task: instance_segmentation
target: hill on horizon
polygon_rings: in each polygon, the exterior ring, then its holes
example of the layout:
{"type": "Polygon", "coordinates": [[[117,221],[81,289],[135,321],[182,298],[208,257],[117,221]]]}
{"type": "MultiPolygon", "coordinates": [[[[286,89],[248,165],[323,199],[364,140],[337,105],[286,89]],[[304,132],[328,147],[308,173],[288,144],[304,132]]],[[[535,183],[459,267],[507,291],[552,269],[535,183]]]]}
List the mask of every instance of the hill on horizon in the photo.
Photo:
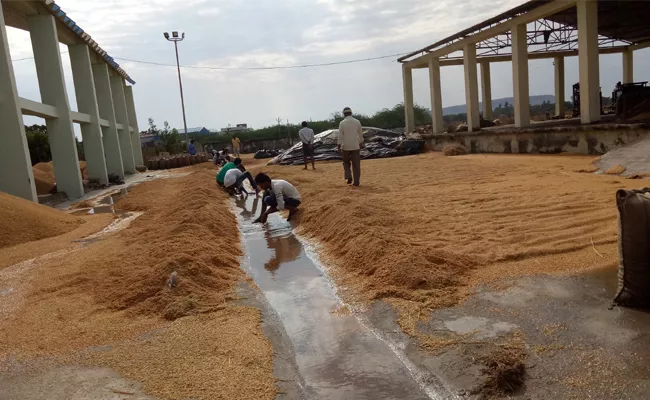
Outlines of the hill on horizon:
{"type": "MultiPolygon", "coordinates": [[[[554,95],[531,95],[530,98],[530,105],[537,105],[547,101],[554,104],[555,100],[554,95]]],[[[466,113],[466,104],[461,104],[463,105],[459,105],[444,107],[442,111],[443,115],[456,114],[466,113]]],[[[511,97],[505,97],[503,98],[493,99],[492,102],[493,109],[497,108],[501,102],[503,105],[506,101],[510,104],[513,104],[515,98],[511,97]]],[[[479,103],[479,108],[482,109],[482,102],[479,103]]]]}

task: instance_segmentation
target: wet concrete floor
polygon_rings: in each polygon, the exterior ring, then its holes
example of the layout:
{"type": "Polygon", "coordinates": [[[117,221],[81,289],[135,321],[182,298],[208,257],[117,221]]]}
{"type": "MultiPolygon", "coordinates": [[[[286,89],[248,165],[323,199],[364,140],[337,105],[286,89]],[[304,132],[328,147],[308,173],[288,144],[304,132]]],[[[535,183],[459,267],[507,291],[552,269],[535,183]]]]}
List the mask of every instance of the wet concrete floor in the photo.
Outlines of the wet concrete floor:
{"type": "Polygon", "coordinates": [[[387,344],[379,338],[353,315],[336,311],[341,309],[342,305],[330,280],[308,255],[301,242],[292,233],[293,227],[278,214],[271,215],[265,226],[251,223],[261,213],[261,198],[253,196],[235,201],[246,254],[244,266],[277,314],[293,347],[295,359],[307,399],[419,399],[442,398],[417,382],[412,373],[387,344]]]}

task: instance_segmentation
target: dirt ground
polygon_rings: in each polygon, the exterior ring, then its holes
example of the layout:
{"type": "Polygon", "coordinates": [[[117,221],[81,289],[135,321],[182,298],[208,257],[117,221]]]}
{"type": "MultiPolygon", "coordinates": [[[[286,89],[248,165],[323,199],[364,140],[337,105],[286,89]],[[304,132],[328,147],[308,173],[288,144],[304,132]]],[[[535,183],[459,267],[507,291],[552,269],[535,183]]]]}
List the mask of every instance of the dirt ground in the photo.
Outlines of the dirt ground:
{"type": "MultiPolygon", "coordinates": [[[[0,387],[18,390],[0,393],[9,396],[25,386],[44,393],[56,386],[57,376],[70,374],[66,368],[82,368],[86,373],[75,374],[105,380],[114,375],[141,384],[142,393],[164,399],[209,398],[270,399],[276,396],[271,343],[262,334],[259,309],[239,304],[236,288],[246,277],[239,265],[241,250],[235,218],[229,208],[226,195],[215,187],[212,166],[198,165],[189,169],[196,172],[188,176],[147,182],[136,186],[116,204],[116,209],[137,217],[127,229],[108,235],[84,239],[90,232],[78,233],[87,223],[70,233],[41,241],[46,250],[38,252],[38,242],[25,243],[20,250],[13,247],[1,249],[0,294],[4,305],[0,309],[0,387]],[[170,288],[166,283],[174,270],[178,277],[176,287],[170,288]]],[[[113,217],[95,216],[105,220],[94,227],[100,231],[113,217]]],[[[111,396],[125,394],[118,384],[111,396]]]]}
{"type": "Polygon", "coordinates": [[[505,278],[544,273],[572,274],[602,267],[615,268],[617,263],[617,219],[614,194],[617,189],[643,187],[644,181],[576,172],[589,169],[595,157],[572,155],[474,155],[446,157],[437,152],[417,156],[389,159],[367,160],[362,163],[361,187],[356,188],[345,185],[341,163],[319,163],[315,171],[305,171],[298,167],[268,166],[260,168],[274,177],[288,180],[296,185],[303,197],[303,206],[298,225],[300,234],[317,240],[323,246],[325,255],[336,266],[332,272],[349,298],[368,302],[379,299],[390,301],[402,311],[400,323],[406,331],[414,333],[415,322],[429,310],[457,305],[478,285],[505,278]]]}
{"type": "Polygon", "coordinates": [[[294,182],[303,198],[302,212],[295,223],[297,231],[320,245],[319,256],[340,288],[339,293],[376,327],[406,348],[406,354],[424,373],[441,378],[462,398],[508,398],[513,395],[542,399],[565,398],[639,398],[648,394],[645,371],[631,376],[623,371],[639,370],[650,346],[644,334],[650,321],[645,314],[631,310],[608,310],[615,293],[618,256],[618,229],[615,190],[648,186],[647,181],[619,176],[594,174],[596,157],[573,155],[472,155],[448,157],[436,152],[417,156],[362,161],[361,188],[345,185],[341,163],[319,163],[315,172],[297,167],[267,166],[259,168],[273,177],[294,182]],[[563,335],[551,334],[561,326],[563,335]]]}

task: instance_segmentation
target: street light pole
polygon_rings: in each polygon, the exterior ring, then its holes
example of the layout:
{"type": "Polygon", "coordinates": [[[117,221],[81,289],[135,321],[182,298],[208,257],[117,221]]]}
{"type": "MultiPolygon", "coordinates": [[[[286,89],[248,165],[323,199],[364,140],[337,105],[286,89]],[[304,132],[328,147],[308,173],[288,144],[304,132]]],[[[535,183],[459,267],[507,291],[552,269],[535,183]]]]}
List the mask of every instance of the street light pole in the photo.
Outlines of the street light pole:
{"type": "Polygon", "coordinates": [[[172,31],[172,36],[171,38],[168,32],[164,32],[164,37],[169,41],[174,42],[176,59],[180,91],[182,109],[184,128],[184,133],[186,145],[187,146],[189,145],[188,134],[185,111],[183,91],[178,52],[178,42],[182,41],[185,37],[185,33],[182,34],[180,38],[177,31],[172,31]]]}

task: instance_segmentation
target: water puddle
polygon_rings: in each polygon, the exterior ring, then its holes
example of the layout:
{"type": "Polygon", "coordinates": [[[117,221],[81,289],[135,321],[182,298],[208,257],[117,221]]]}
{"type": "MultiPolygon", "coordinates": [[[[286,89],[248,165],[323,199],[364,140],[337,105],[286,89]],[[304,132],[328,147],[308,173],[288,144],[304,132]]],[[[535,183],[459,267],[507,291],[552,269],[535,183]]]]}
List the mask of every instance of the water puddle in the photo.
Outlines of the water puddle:
{"type": "Polygon", "coordinates": [[[415,379],[411,370],[396,354],[389,344],[381,339],[355,316],[341,310],[343,306],[330,280],[311,258],[301,242],[292,232],[293,227],[276,213],[270,217],[266,226],[251,223],[261,210],[261,199],[252,195],[235,201],[246,254],[245,267],[277,314],[293,346],[297,365],[304,381],[306,393],[310,399],[432,399],[442,398],[429,390],[415,379]]]}

